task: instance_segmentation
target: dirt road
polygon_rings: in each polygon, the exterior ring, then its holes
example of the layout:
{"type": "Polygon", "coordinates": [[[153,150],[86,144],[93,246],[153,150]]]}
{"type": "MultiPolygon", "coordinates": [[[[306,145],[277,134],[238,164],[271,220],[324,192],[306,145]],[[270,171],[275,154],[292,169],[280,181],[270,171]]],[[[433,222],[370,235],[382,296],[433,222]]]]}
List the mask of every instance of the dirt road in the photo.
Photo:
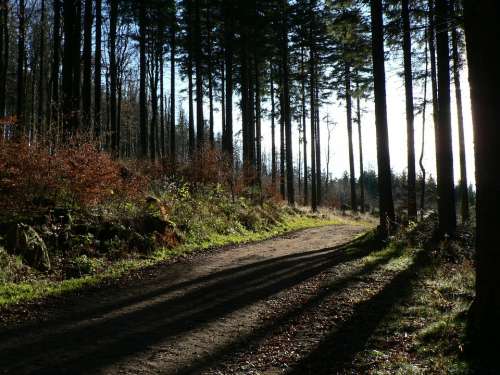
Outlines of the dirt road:
{"type": "MultiPolygon", "coordinates": [[[[62,299],[56,306],[43,307],[50,316],[42,322],[21,324],[17,327],[0,327],[0,373],[73,374],[277,374],[297,368],[309,368],[306,359],[321,343],[338,322],[350,319],[357,304],[377,293],[387,283],[387,278],[373,279],[362,260],[369,250],[352,251],[340,246],[352,240],[367,229],[361,226],[339,225],[306,230],[276,239],[196,256],[191,260],[160,266],[144,272],[143,276],[116,288],[102,289],[62,299]],[[369,290],[369,295],[363,297],[359,290],[369,290]]],[[[313,370],[294,370],[298,373],[309,373],[313,370]]]]}

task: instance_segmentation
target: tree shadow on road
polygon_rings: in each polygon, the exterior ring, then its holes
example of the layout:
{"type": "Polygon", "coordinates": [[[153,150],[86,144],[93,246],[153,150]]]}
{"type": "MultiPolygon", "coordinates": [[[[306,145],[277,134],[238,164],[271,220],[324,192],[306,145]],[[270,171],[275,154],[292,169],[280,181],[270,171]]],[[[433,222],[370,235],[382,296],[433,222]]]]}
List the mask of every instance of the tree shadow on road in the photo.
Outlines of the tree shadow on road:
{"type": "MultiPolygon", "coordinates": [[[[37,327],[29,326],[30,334],[24,327],[0,333],[0,367],[3,373],[24,373],[28,372],[47,373],[94,373],[125,358],[144,351],[159,342],[167,342],[182,334],[222,318],[233,312],[247,307],[274,294],[292,287],[332,267],[361,258],[374,249],[369,246],[360,246],[362,239],[348,245],[273,259],[223,271],[188,282],[189,285],[179,285],[156,289],[150,294],[146,293],[119,302],[115,308],[111,302],[102,308],[91,309],[89,313],[82,313],[73,321],[66,322],[61,328],[56,320],[37,327]],[[147,301],[152,298],[151,302],[130,310],[126,308],[130,304],[147,301]],[[111,312],[110,318],[98,319],[103,312],[111,312]],[[172,293],[173,289],[180,293],[162,298],[164,294],[172,293]],[[182,288],[190,286],[186,293],[182,293],[182,288]]],[[[73,303],[79,303],[76,297],[73,303]]]]}
{"type": "Polygon", "coordinates": [[[351,317],[338,328],[329,334],[314,351],[300,361],[289,373],[293,375],[308,375],[356,373],[351,366],[356,355],[364,350],[368,341],[385,317],[390,313],[392,308],[403,301],[411,295],[413,289],[412,285],[419,277],[419,270],[427,264],[428,259],[422,251],[417,254],[415,261],[407,268],[396,275],[383,289],[370,299],[357,304],[351,317]]]}

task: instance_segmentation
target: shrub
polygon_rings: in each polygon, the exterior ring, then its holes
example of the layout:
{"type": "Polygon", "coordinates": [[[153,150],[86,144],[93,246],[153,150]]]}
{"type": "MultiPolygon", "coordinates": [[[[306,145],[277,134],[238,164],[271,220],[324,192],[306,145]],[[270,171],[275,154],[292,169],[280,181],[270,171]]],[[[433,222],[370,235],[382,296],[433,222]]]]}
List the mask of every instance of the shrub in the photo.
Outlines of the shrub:
{"type": "Polygon", "coordinates": [[[122,164],[112,159],[108,153],[99,150],[90,143],[79,144],[75,142],[63,147],[53,149],[43,146],[34,146],[25,141],[17,142],[5,141],[0,149],[0,210],[31,211],[36,208],[60,205],[76,206],[86,208],[114,199],[122,199],[126,196],[130,199],[145,189],[147,180],[132,172],[122,164]]]}

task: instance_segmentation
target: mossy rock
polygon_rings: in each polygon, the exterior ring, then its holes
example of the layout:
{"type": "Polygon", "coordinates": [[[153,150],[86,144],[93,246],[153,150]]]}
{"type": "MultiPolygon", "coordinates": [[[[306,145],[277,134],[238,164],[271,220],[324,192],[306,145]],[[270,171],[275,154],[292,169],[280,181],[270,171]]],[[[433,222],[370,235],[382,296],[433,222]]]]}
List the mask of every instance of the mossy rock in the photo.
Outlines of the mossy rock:
{"type": "Polygon", "coordinates": [[[33,227],[25,224],[18,224],[9,234],[7,238],[7,248],[15,254],[21,256],[24,262],[32,267],[42,271],[50,270],[51,267],[49,254],[45,243],[42,238],[33,227]]]}

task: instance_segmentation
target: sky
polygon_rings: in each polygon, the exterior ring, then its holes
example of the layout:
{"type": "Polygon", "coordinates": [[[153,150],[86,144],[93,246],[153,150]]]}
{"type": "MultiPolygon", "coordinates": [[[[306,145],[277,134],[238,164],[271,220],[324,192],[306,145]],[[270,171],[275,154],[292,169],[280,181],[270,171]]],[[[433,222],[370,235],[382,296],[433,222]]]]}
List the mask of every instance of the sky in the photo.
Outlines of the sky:
{"type": "MultiPolygon", "coordinates": [[[[406,123],[404,82],[400,75],[403,68],[400,60],[386,62],[387,103],[391,167],[395,173],[401,173],[407,169],[406,123]]],[[[322,168],[326,168],[328,137],[326,122],[324,118],[328,115],[330,120],[335,122],[331,136],[330,172],[333,177],[342,177],[349,168],[348,143],[345,106],[344,102],[335,100],[332,104],[321,106],[320,111],[320,122],[322,162],[322,168]]],[[[363,102],[362,129],[364,165],[365,170],[377,170],[376,136],[373,99],[363,102]]],[[[462,94],[467,162],[467,172],[469,183],[474,183],[474,168],[472,122],[468,80],[466,67],[461,71],[462,94]]],[[[424,164],[428,176],[436,177],[436,170],[435,147],[432,106],[430,103],[427,107],[425,142],[424,164]]],[[[452,123],[454,171],[455,180],[458,184],[460,177],[457,114],[454,87],[453,83],[451,89],[452,107],[452,123]]],[[[416,115],[415,120],[415,145],[417,174],[420,173],[418,162],[421,150],[422,136],[422,115],[416,115]]],[[[262,118],[262,152],[270,155],[271,147],[271,125],[269,119],[262,118]]],[[[359,177],[359,153],[357,128],[355,123],[353,131],[356,176],[359,177]]],[[[295,163],[298,163],[299,135],[296,121],[293,125],[293,148],[295,163]]],[[[235,135],[241,128],[241,118],[238,108],[236,96],[233,117],[235,135]]],[[[415,104],[423,99],[423,85],[414,87],[415,104]]],[[[220,112],[215,113],[215,132],[221,132],[220,112]]],[[[186,93],[180,95],[184,107],[186,111],[186,93]]],[[[431,96],[431,84],[429,79],[427,92],[429,100],[431,96]]],[[[186,86],[186,81],[179,81],[179,91],[186,86]]],[[[276,139],[279,143],[279,125],[277,125],[276,139]]],[[[208,106],[205,104],[205,118],[208,118],[208,106]]],[[[263,103],[263,107],[269,109],[270,103],[263,103]]],[[[215,107],[220,109],[220,103],[216,102],[215,107]]],[[[310,139],[308,123],[307,138],[310,139]]]]}

